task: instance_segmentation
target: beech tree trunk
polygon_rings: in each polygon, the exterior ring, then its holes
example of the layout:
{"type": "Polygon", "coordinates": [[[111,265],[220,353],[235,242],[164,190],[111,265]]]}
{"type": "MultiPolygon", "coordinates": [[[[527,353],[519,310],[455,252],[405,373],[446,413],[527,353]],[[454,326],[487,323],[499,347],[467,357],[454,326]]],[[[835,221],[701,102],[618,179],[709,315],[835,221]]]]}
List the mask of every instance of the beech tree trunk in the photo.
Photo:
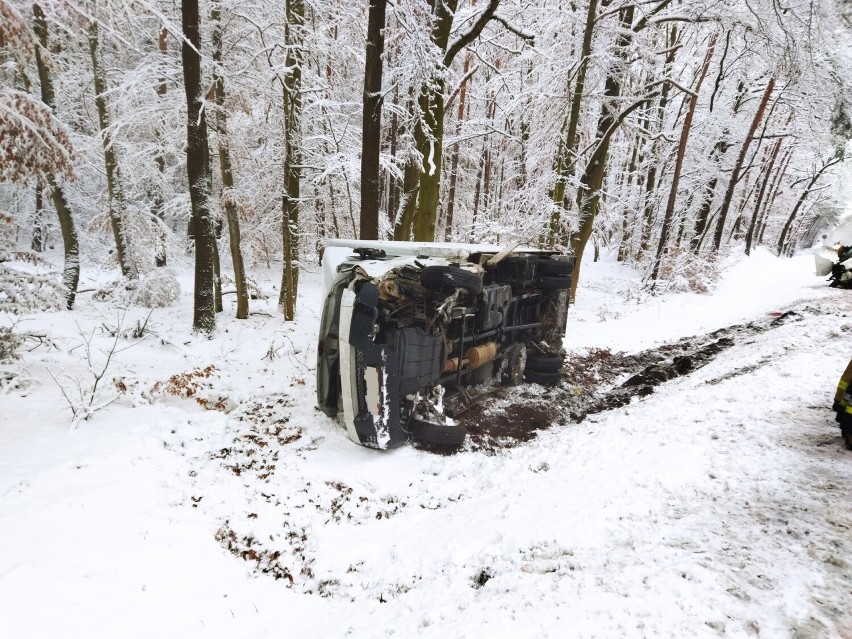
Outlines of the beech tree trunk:
{"type": "MultiPolygon", "coordinates": [[[[633,227],[635,220],[635,216],[628,200],[628,204],[625,205],[622,214],[621,237],[617,257],[617,261],[626,261],[631,254],[631,243],[633,227]]],[[[629,162],[626,169],[625,190],[629,197],[636,169],[639,147],[641,143],[641,136],[635,135],[629,162]]]]}
{"type": "Polygon", "coordinates": [[[722,204],[718,217],[714,238],[713,249],[714,254],[720,249],[726,220],[737,184],[744,160],[755,133],[762,119],[775,84],[774,76],[768,82],[748,133],[744,141],[738,158],[735,164],[722,204]]]}
{"type": "Polygon", "coordinates": [[[571,235],[569,242],[572,255],[576,255],[576,262],[569,299],[575,300],[584,250],[592,232],[600,203],[600,192],[605,176],[611,137],[630,112],[640,107],[645,100],[639,100],[619,114],[616,110],[615,102],[621,96],[623,68],[622,63],[626,54],[626,49],[632,38],[631,31],[634,9],[634,5],[630,5],[620,11],[620,32],[617,38],[614,60],[607,74],[604,92],[605,102],[597,123],[596,147],[590,158],[580,179],[580,185],[576,197],[580,221],[579,230],[571,235]]]}
{"type": "Polygon", "coordinates": [[[31,249],[36,252],[42,252],[45,250],[46,236],[46,231],[44,222],[43,199],[43,193],[41,185],[37,184],[35,192],[35,212],[33,224],[33,234],[31,242],[31,249]]]}
{"type": "Polygon", "coordinates": [[[843,159],[842,155],[836,155],[824,164],[812,177],[808,185],[801,194],[793,208],[780,234],[777,249],[779,256],[785,251],[789,231],[793,222],[796,218],[804,202],[824,172],[832,166],[838,163],[843,159]]]}
{"type": "MultiPolygon", "coordinates": [[[[56,211],[63,240],[64,260],[62,279],[65,296],[66,308],[70,310],[74,306],[79,279],[80,264],[79,259],[79,243],[75,223],[62,187],[52,175],[47,177],[52,202],[56,211]]],[[[40,81],[41,99],[52,110],[56,112],[54,88],[48,65],[44,57],[48,50],[48,30],[44,12],[38,4],[33,4],[34,30],[40,44],[35,47],[35,57],[40,81]]]]}
{"type": "Polygon", "coordinates": [[[210,209],[211,179],[209,168],[209,150],[207,132],[206,109],[202,109],[204,96],[201,88],[200,25],[198,0],[182,0],[182,24],[184,39],[182,46],[182,58],[187,109],[187,162],[188,184],[191,203],[191,222],[195,247],[194,300],[193,330],[210,334],[215,330],[215,233],[210,209]]]}
{"type": "Polygon", "coordinates": [[[99,48],[99,32],[97,20],[89,23],[88,39],[94,79],[95,99],[103,148],[108,194],[109,217],[116,247],[116,254],[123,277],[134,279],[138,277],[138,271],[134,262],[126,228],[126,206],[117,154],[110,130],[110,123],[106,95],[107,91],[106,74],[100,59],[99,48]]]}
{"type": "Polygon", "coordinates": [[[228,131],[227,112],[224,106],[225,98],[224,80],[219,72],[222,54],[222,31],[219,5],[217,1],[211,13],[214,29],[212,37],[213,49],[213,59],[216,64],[214,74],[217,131],[218,135],[218,152],[222,184],[222,191],[220,201],[225,212],[228,228],[237,299],[236,319],[247,319],[249,311],[249,297],[247,289],[244,264],[241,249],[240,226],[234,189],[234,179],[230,154],[228,131]]]}
{"type": "MultiPolygon", "coordinates": [[[[153,222],[157,227],[157,247],[155,257],[155,267],[163,267],[167,265],[166,233],[164,215],[164,201],[162,187],[162,181],[164,177],[166,164],[163,146],[163,132],[159,127],[157,131],[158,150],[154,158],[155,165],[160,175],[160,183],[154,188],[152,211],[153,222]]],[[[168,32],[165,27],[160,27],[158,34],[158,49],[161,59],[161,64],[166,65],[167,47],[167,38],[168,32]]],[[[167,79],[161,76],[156,91],[159,99],[165,98],[167,91],[167,79]]]]}
{"type": "Polygon", "coordinates": [[[554,207],[551,214],[548,238],[548,247],[552,248],[558,243],[563,245],[567,244],[568,234],[564,229],[563,217],[571,208],[570,198],[566,198],[567,179],[573,174],[576,155],[577,131],[580,114],[582,97],[585,90],[585,81],[595,25],[598,0],[589,0],[589,4],[581,49],[579,66],[572,96],[570,110],[566,120],[563,124],[564,136],[560,138],[555,164],[557,179],[552,195],[554,207]]]}
{"type": "MultiPolygon", "coordinates": [[[[454,224],[455,204],[457,183],[458,175],[459,143],[456,143],[453,147],[450,166],[448,198],[445,231],[445,240],[451,241],[454,236],[453,229],[454,224]]],[[[463,70],[463,80],[459,90],[459,102],[455,127],[455,133],[456,137],[460,136],[462,124],[465,114],[467,86],[468,80],[467,76],[470,68],[470,53],[465,58],[463,70]]]]}
{"type": "MultiPolygon", "coordinates": [[[[421,87],[418,99],[423,130],[420,136],[415,135],[418,150],[422,156],[415,216],[413,221],[414,239],[418,241],[434,241],[443,158],[445,81],[442,75],[437,74],[421,87]]],[[[444,53],[443,66],[448,69],[457,54],[480,35],[485,26],[493,17],[501,0],[490,0],[471,27],[450,44],[449,39],[458,0],[428,0],[433,16],[430,38],[439,51],[444,53]]]]}
{"type": "Polygon", "coordinates": [[[379,160],[381,144],[382,69],[382,56],[384,49],[384,38],[383,33],[387,0],[370,0],[369,6],[363,99],[362,130],[363,128],[361,163],[361,199],[360,240],[378,240],[379,205],[381,186],[379,171],[379,160]]]}
{"type": "Polygon", "coordinates": [[[746,255],[750,255],[753,243],[756,236],[756,231],[762,206],[768,183],[769,183],[775,163],[781,147],[782,139],[779,138],[776,142],[774,147],[770,155],[769,162],[764,175],[758,194],[750,224],[746,234],[746,244],[745,251],[746,255]]]}
{"type": "Polygon", "coordinates": [[[284,153],[283,169],[284,177],[284,193],[282,197],[282,216],[284,264],[279,302],[279,307],[283,312],[285,321],[295,320],[299,277],[299,213],[302,154],[301,143],[301,125],[302,105],[301,86],[303,55],[304,0],[285,0],[286,19],[285,36],[287,51],[285,62],[286,74],[283,81],[284,153]]]}
{"type": "MultiPolygon", "coordinates": [[[[670,87],[669,83],[664,83],[662,88],[657,110],[658,116],[656,126],[656,134],[652,142],[650,151],[651,161],[647,172],[641,250],[643,254],[649,251],[658,211],[659,205],[656,194],[658,183],[657,176],[658,168],[663,168],[664,162],[662,155],[660,135],[664,128],[666,110],[670,87]]],[[[668,50],[664,64],[664,75],[668,75],[676,53],[678,49],[675,45],[677,38],[677,32],[676,27],[672,27],[666,42],[666,46],[668,50]]]]}
{"type": "Polygon", "coordinates": [[[710,62],[714,52],[717,36],[712,34],[708,47],[696,84],[693,95],[689,99],[689,106],[682,126],[671,184],[655,259],[650,277],[652,284],[658,278],[659,270],[668,239],[674,213],[680,177],[693,119],[698,100],[698,96],[703,82],[709,69],[710,62]]]}
{"type": "Polygon", "coordinates": [[[769,188],[769,194],[760,216],[759,231],[757,235],[757,245],[763,244],[764,234],[767,226],[768,218],[774,204],[775,199],[781,187],[783,179],[786,173],[793,155],[794,147],[790,146],[785,152],[784,156],[774,177],[772,184],[769,188]]]}
{"type": "MultiPolygon", "coordinates": [[[[393,231],[394,231],[398,222],[397,217],[397,208],[399,200],[400,188],[399,182],[389,170],[386,174],[387,184],[387,209],[393,231]]],[[[394,108],[391,119],[390,130],[390,154],[393,162],[396,163],[397,155],[397,148],[399,132],[398,116],[397,109],[394,108]]],[[[398,91],[398,87],[394,93],[393,105],[395,107],[399,104],[398,91]]]]}

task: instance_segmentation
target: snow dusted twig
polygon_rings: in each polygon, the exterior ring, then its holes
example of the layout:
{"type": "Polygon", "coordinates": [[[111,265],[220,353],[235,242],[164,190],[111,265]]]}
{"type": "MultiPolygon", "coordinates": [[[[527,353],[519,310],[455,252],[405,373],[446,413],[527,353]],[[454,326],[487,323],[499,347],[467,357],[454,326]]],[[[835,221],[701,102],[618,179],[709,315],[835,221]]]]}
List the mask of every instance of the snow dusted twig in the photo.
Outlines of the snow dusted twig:
{"type": "Polygon", "coordinates": [[[124,317],[122,314],[115,331],[110,332],[113,338],[108,350],[101,351],[105,358],[102,365],[95,365],[92,342],[95,334],[94,329],[88,336],[78,327],[85,352],[85,359],[92,382],[85,384],[79,379],[75,379],[63,371],[55,372],[48,368],[48,372],[59,388],[62,395],[72,412],[71,429],[76,429],[81,421],[87,421],[97,412],[106,408],[118,399],[119,392],[108,393],[101,384],[109,371],[115,355],[138,344],[142,339],[122,348],[117,347],[123,332],[124,317]]]}
{"type": "MultiPolygon", "coordinates": [[[[293,356],[299,353],[294,344],[288,335],[285,334],[281,336],[289,343],[290,348],[286,351],[292,363],[298,366],[304,371],[310,370],[310,368],[293,356]]],[[[274,339],[262,359],[267,359],[271,361],[278,357],[280,357],[279,352],[287,346],[287,344],[276,345],[274,339]]]]}
{"type": "Polygon", "coordinates": [[[535,34],[522,28],[512,22],[506,17],[499,13],[495,13],[492,17],[492,19],[502,24],[505,28],[519,37],[527,41],[531,44],[534,44],[535,34]]]}

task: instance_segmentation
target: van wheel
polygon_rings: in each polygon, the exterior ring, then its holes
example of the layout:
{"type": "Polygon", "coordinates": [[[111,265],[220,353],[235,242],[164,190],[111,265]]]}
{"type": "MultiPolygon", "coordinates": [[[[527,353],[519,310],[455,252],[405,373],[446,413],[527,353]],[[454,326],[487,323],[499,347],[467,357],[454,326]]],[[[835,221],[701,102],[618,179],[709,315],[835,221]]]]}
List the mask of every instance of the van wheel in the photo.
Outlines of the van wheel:
{"type": "Polygon", "coordinates": [[[418,443],[441,448],[458,448],[464,443],[467,432],[464,426],[456,425],[440,424],[420,419],[416,417],[412,417],[410,425],[410,436],[412,441],[418,443]]]}
{"type": "Polygon", "coordinates": [[[483,286],[482,277],[478,274],[453,266],[447,266],[439,265],[437,266],[428,266],[423,269],[420,274],[420,280],[422,285],[427,288],[434,288],[438,289],[451,288],[460,288],[474,295],[478,295],[482,290],[483,286]]]}
{"type": "Polygon", "coordinates": [[[537,383],[543,385],[550,386],[558,384],[561,379],[561,373],[557,372],[546,372],[531,370],[526,370],[525,379],[530,382],[537,383]]]}
{"type": "Polygon", "coordinates": [[[545,290],[557,290],[570,289],[572,281],[571,276],[561,275],[543,275],[539,277],[539,286],[545,290]]]}
{"type": "Polygon", "coordinates": [[[557,373],[561,370],[564,360],[561,356],[536,356],[534,357],[528,357],[526,365],[527,370],[548,373],[557,373]]]}
{"type": "Polygon", "coordinates": [[[504,358],[504,362],[502,374],[502,381],[505,386],[515,386],[522,383],[527,361],[527,351],[525,345],[520,343],[513,343],[507,349],[504,358]]]}
{"type": "Polygon", "coordinates": [[[538,273],[541,275],[557,275],[568,276],[574,271],[575,265],[575,258],[572,257],[567,260],[543,259],[538,262],[538,273]]]}

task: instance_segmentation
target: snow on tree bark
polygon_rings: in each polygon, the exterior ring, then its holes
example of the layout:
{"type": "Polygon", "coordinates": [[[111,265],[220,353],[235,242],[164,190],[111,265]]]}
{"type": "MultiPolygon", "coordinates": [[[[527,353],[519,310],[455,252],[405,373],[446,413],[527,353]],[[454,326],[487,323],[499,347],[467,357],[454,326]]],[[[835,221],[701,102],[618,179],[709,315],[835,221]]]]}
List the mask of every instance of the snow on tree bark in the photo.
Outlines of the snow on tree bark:
{"type": "Polygon", "coordinates": [[[212,333],[215,329],[214,255],[215,245],[215,236],[210,208],[211,180],[209,169],[206,111],[203,107],[204,96],[201,89],[200,22],[198,0],[181,0],[183,38],[182,55],[184,75],[184,84],[187,106],[187,164],[188,184],[191,203],[195,249],[193,329],[203,333],[212,333]]]}

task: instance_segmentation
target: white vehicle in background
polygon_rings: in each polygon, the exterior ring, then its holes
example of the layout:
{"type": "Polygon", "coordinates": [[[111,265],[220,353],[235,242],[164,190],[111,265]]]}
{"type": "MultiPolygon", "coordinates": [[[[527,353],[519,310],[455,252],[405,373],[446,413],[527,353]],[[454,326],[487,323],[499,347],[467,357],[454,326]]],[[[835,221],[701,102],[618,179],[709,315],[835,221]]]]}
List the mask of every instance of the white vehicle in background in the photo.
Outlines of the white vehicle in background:
{"type": "Polygon", "coordinates": [[[323,258],[324,306],[318,341],[317,380],[318,405],[328,415],[338,419],[354,442],[383,450],[411,440],[434,446],[457,447],[463,443],[467,432],[452,420],[474,397],[495,384],[515,385],[527,381],[543,384],[557,384],[564,357],[563,346],[574,258],[551,251],[526,248],[503,248],[489,245],[335,240],[326,247],[323,258]]]}
{"type": "Polygon", "coordinates": [[[819,276],[828,276],[829,286],[848,288],[852,287],[852,216],[848,216],[839,225],[823,236],[824,243],[814,249],[815,273],[819,276]]]}

